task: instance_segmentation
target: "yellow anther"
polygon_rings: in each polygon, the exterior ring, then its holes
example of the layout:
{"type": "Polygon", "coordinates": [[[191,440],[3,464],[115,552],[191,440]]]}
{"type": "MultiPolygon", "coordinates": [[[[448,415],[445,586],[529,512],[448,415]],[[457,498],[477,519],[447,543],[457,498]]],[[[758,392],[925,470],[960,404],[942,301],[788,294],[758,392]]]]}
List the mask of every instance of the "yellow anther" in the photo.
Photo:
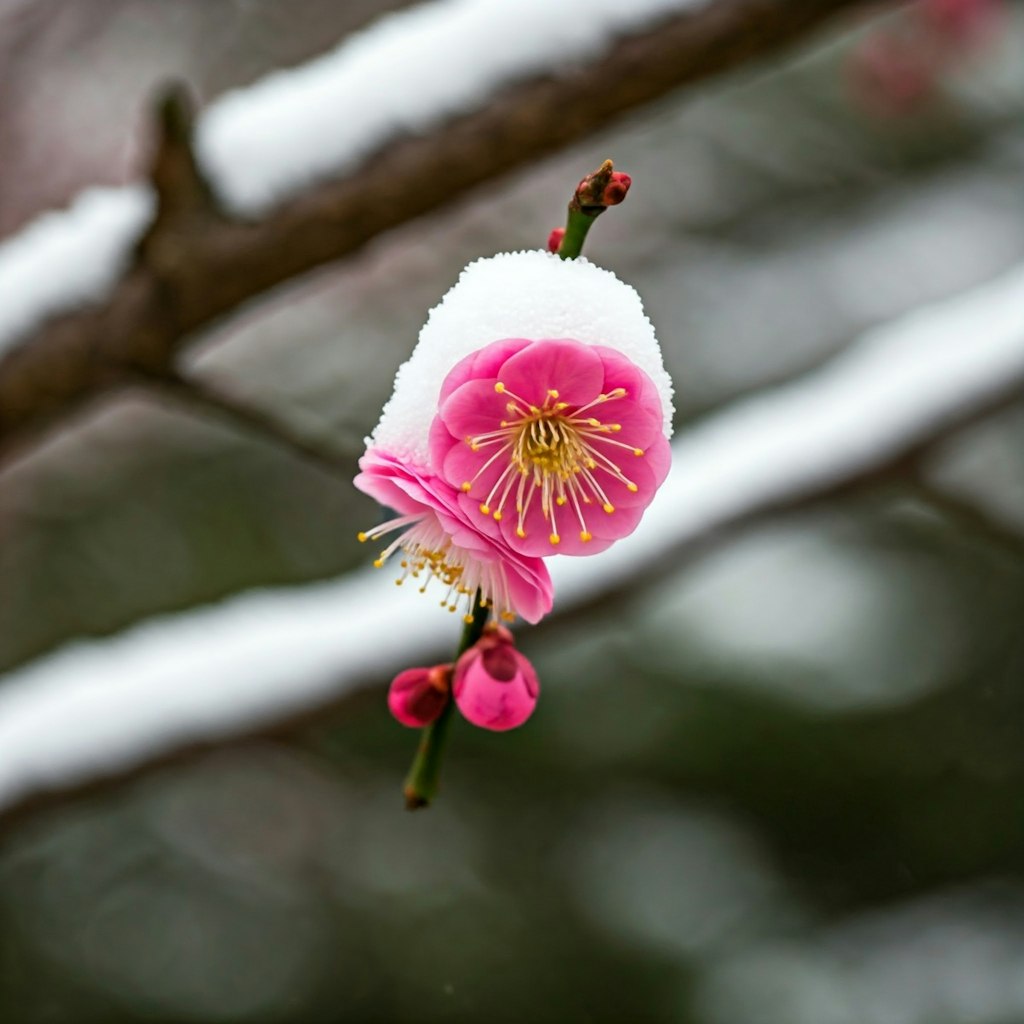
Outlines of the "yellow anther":
{"type": "Polygon", "coordinates": [[[396,586],[402,586],[403,582],[404,581],[400,578],[399,578],[394,581],[396,586]]]}
{"type": "Polygon", "coordinates": [[[449,612],[453,613],[457,611],[457,606],[453,604],[454,605],[449,605],[448,608],[449,612]]]}
{"type": "Polygon", "coordinates": [[[501,521],[502,517],[502,513],[500,510],[496,510],[493,514],[494,521],[501,521]]]}
{"type": "Polygon", "coordinates": [[[488,505],[483,503],[478,507],[481,513],[486,516],[490,515],[490,509],[488,505]]]}
{"type": "Polygon", "coordinates": [[[555,406],[555,411],[561,411],[569,407],[569,403],[565,402],[558,402],[555,406]]]}
{"type": "Polygon", "coordinates": [[[560,538],[558,534],[552,533],[549,537],[549,542],[553,545],[558,545],[560,542],[560,538]]]}
{"type": "Polygon", "coordinates": [[[505,393],[505,385],[499,381],[495,383],[494,388],[495,392],[500,393],[505,393]]]}
{"type": "Polygon", "coordinates": [[[558,496],[556,499],[556,505],[563,506],[567,503],[567,499],[563,496],[558,496]]]}
{"type": "Polygon", "coordinates": [[[592,540],[592,534],[586,530],[580,532],[580,539],[584,542],[588,542],[592,540]]]}
{"type": "Polygon", "coordinates": [[[472,451],[478,451],[480,446],[470,440],[468,443],[472,451]]]}
{"type": "Polygon", "coordinates": [[[360,531],[357,535],[357,538],[360,543],[365,543],[368,539],[368,535],[364,532],[360,531]]]}
{"type": "Polygon", "coordinates": [[[640,457],[644,455],[644,450],[638,448],[634,448],[633,451],[634,456],[640,457]]]}
{"type": "Polygon", "coordinates": [[[608,514],[612,514],[615,510],[615,507],[610,502],[606,502],[603,506],[603,510],[608,514]]]}
{"type": "Polygon", "coordinates": [[[509,611],[503,611],[500,616],[502,620],[507,622],[511,622],[515,621],[515,614],[509,611]]]}
{"type": "Polygon", "coordinates": [[[382,558],[378,558],[373,562],[374,568],[382,568],[384,564],[384,560],[382,558]]]}
{"type": "Polygon", "coordinates": [[[467,481],[462,483],[461,488],[462,491],[468,493],[471,489],[473,485],[467,481]]]}
{"type": "Polygon", "coordinates": [[[609,424],[607,428],[613,432],[619,432],[622,428],[621,424],[609,424]]]}
{"type": "Polygon", "coordinates": [[[639,489],[635,483],[631,482],[626,485],[628,490],[633,493],[637,493],[639,489]]]}
{"type": "Polygon", "coordinates": [[[595,418],[589,418],[587,421],[588,424],[593,427],[600,427],[602,422],[595,418]]]}
{"type": "Polygon", "coordinates": [[[559,392],[554,389],[548,389],[547,393],[550,398],[555,399],[559,399],[559,392]]]}
{"type": "Polygon", "coordinates": [[[524,529],[520,526],[515,531],[517,536],[522,539],[526,538],[526,533],[524,529]]]}
{"type": "Polygon", "coordinates": [[[468,625],[473,623],[474,620],[472,615],[468,614],[464,614],[463,619],[464,623],[468,625]]]}

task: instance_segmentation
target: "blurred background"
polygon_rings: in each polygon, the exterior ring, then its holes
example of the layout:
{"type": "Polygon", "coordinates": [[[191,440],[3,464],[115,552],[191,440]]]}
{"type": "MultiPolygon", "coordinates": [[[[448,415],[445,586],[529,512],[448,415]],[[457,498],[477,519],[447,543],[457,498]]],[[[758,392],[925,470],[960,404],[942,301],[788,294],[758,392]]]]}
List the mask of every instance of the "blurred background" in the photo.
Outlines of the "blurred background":
{"type": "MultiPolygon", "coordinates": [[[[499,737],[457,722],[438,805],[416,816],[401,810],[400,786],[415,739],[387,716],[381,687],[304,726],[195,755],[0,824],[0,1020],[14,1024],[139,1021],[663,1021],[717,1024],[1010,1024],[1024,1019],[1024,402],[948,441],[920,472],[779,517],[708,548],[653,591],[638,578],[633,599],[519,640],[543,679],[544,697],[527,728],[499,737]]],[[[378,512],[347,480],[425,316],[468,261],[500,250],[542,246],[578,179],[610,155],[635,181],[627,203],[596,225],[587,253],[637,287],[658,330],[677,389],[677,430],[824,363],[874,325],[985,282],[1024,259],[1024,7],[1015,3],[919,0],[842,21],[807,45],[639,110],[601,135],[389,235],[248,311],[189,350],[190,371],[268,409],[338,455],[344,470],[333,475],[246,431],[144,392],[117,395],[0,472],[0,670],[9,670],[72,639],[111,634],[156,614],[198,607],[243,590],[332,578],[366,563],[354,533],[378,512]]],[[[155,2],[147,0],[0,0],[0,237],[90,185],[138,178],[153,90],[169,77],[184,79],[202,100],[321,53],[398,2],[155,2]]]]}

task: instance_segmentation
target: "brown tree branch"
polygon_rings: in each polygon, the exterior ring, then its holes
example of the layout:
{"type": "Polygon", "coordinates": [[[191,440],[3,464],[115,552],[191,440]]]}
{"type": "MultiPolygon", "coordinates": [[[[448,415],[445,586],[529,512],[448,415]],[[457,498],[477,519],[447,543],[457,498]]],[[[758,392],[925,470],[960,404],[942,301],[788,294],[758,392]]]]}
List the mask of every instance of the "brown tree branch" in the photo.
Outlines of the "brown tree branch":
{"type": "Polygon", "coordinates": [[[225,391],[206,381],[172,372],[163,374],[140,374],[135,380],[142,386],[166,396],[176,404],[230,424],[247,434],[265,441],[335,478],[350,484],[352,477],[352,463],[362,450],[343,449],[320,442],[298,430],[278,414],[225,391]]]}
{"type": "Polygon", "coordinates": [[[140,372],[164,374],[173,364],[175,354],[192,333],[208,327],[249,300],[309,270],[352,253],[380,233],[440,207],[485,182],[569,145],[628,111],[680,87],[765,56],[796,41],[842,11],[878,6],[870,0],[716,0],[687,13],[679,14],[640,34],[622,39],[600,60],[508,86],[479,110],[440,126],[428,136],[398,139],[385,146],[344,179],[316,185],[254,224],[228,217],[217,210],[191,156],[188,107],[181,93],[170,93],[160,104],[160,138],[151,173],[159,198],[157,218],[138,247],[135,260],[103,304],[51,320],[0,360],[0,460],[33,440],[38,431],[102,391],[128,382],[140,372]]]}

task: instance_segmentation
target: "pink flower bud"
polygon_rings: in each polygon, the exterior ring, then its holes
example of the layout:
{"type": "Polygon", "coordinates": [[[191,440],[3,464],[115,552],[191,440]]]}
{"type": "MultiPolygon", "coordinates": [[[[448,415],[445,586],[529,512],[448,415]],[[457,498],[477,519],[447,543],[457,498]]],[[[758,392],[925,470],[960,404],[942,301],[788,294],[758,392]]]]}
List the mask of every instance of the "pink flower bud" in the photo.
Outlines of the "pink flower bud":
{"type": "Polygon", "coordinates": [[[412,668],[399,673],[392,682],[388,694],[388,707],[392,714],[401,724],[415,728],[422,728],[437,719],[449,700],[452,664],[443,664],[428,668],[412,668]]]}
{"type": "Polygon", "coordinates": [[[624,200],[631,185],[631,179],[629,175],[622,172],[613,172],[609,181],[604,190],[601,201],[606,206],[618,205],[624,200]]]}
{"type": "Polygon", "coordinates": [[[510,633],[501,626],[488,632],[480,641],[461,656],[455,666],[453,689],[456,704],[466,719],[477,726],[496,731],[505,731],[522,725],[533,713],[539,694],[539,683],[534,669],[526,657],[516,650],[510,633]]]}
{"type": "Polygon", "coordinates": [[[557,253],[565,234],[565,227],[556,227],[551,232],[548,238],[547,245],[547,251],[553,253],[557,253]]]}

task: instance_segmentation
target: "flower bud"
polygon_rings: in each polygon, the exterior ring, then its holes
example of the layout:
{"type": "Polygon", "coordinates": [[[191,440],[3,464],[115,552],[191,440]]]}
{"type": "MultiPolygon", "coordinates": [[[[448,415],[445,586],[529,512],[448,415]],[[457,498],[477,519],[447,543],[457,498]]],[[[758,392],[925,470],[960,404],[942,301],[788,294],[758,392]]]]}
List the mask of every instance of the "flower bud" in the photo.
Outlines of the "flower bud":
{"type": "Polygon", "coordinates": [[[488,632],[480,641],[461,656],[455,666],[453,689],[456,704],[465,718],[477,726],[496,731],[505,731],[519,726],[529,718],[535,708],[539,694],[539,683],[534,669],[526,657],[516,650],[510,633],[501,626],[488,632]]]}
{"type": "Polygon", "coordinates": [[[551,232],[548,238],[547,245],[547,251],[553,253],[557,253],[565,235],[565,227],[556,227],[551,232]]]}
{"type": "Polygon", "coordinates": [[[415,728],[425,727],[438,718],[450,698],[451,664],[443,664],[428,668],[412,668],[399,673],[392,682],[388,694],[388,706],[391,713],[401,724],[415,728]]]}
{"type": "Polygon", "coordinates": [[[631,185],[631,179],[629,175],[622,172],[613,172],[602,194],[601,202],[606,206],[617,205],[624,200],[631,185]]]}

